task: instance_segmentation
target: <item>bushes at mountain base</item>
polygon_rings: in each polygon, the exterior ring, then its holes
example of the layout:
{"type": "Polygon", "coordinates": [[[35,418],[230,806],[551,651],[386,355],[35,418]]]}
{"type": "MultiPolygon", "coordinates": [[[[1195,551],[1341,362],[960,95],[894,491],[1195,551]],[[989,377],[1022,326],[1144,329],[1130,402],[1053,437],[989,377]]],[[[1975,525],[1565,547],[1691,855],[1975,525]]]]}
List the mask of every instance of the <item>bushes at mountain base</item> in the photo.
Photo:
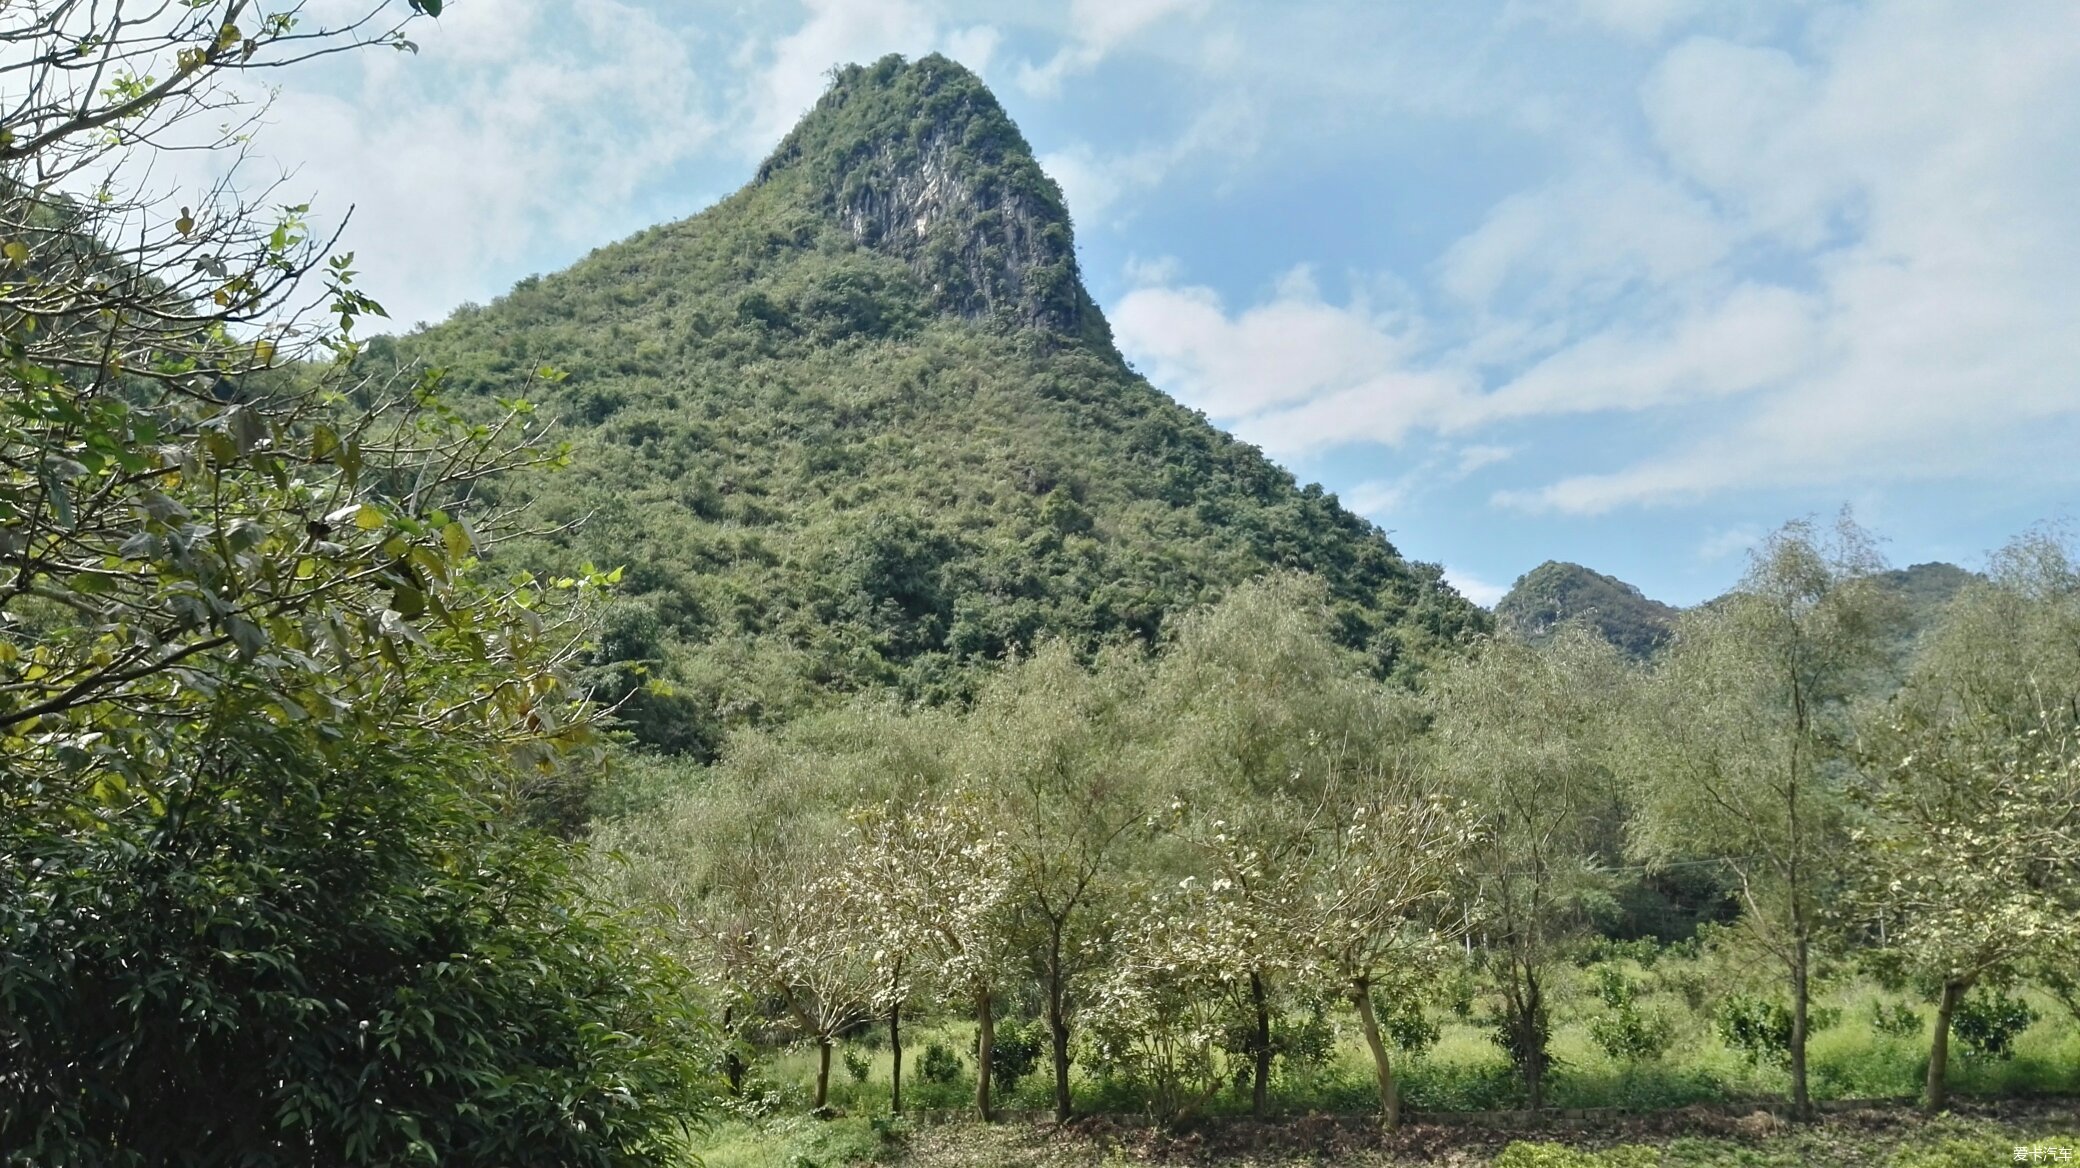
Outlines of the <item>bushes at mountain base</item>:
{"type": "Polygon", "coordinates": [[[423,741],[335,741],[238,719],[190,748],[150,794],[114,812],[64,821],[0,814],[0,1163],[102,1165],[476,1164],[610,1166],[651,1163],[702,1108],[707,1035],[682,972],[581,897],[560,843],[502,825],[502,813],[457,776],[472,761],[423,741]]]}

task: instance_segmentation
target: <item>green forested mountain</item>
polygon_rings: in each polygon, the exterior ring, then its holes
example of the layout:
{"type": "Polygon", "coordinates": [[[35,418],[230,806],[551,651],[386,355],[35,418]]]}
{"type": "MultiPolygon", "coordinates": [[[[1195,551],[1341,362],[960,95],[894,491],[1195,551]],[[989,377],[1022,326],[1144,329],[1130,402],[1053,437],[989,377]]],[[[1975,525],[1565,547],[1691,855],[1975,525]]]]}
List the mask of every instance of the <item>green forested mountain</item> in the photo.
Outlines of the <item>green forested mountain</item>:
{"type": "MultiPolygon", "coordinates": [[[[1646,597],[1637,587],[1577,564],[1549,560],[1518,579],[1493,610],[1498,623],[1531,640],[1541,642],[1570,621],[1585,621],[1616,647],[1639,660],[1653,655],[1671,636],[1681,609],[1646,597]]],[[[1937,625],[1948,602],[1967,584],[1980,576],[1950,563],[1932,562],[1881,572],[1877,582],[1898,606],[1897,626],[1901,640],[1892,653],[1903,660],[1916,637],[1937,625]]]]}
{"type": "Polygon", "coordinates": [[[886,686],[926,701],[967,693],[978,665],[1053,634],[1083,645],[1157,636],[1169,615],[1272,568],[1303,568],[1328,582],[1341,639],[1391,677],[1486,626],[1487,617],[1444,584],[1437,566],[1405,560],[1377,528],[1161,393],[1127,368],[1078,276],[1067,209],[1006,114],[974,74],[939,56],[848,68],[745,188],[698,216],[648,230],[377,352],[446,369],[449,389],[465,401],[508,395],[543,366],[527,395],[566,424],[575,470],[487,485],[500,503],[527,503],[539,534],[505,546],[508,561],[550,567],[627,565],[627,597],[610,616],[601,677],[624,691],[645,674],[671,685],[639,690],[626,709],[639,734],[663,748],[707,753],[727,724],[782,718],[831,694],[886,686]]]}
{"type": "Polygon", "coordinates": [[[1679,609],[1648,598],[1632,585],[1577,564],[1549,560],[1518,579],[1508,593],[1495,606],[1497,621],[1534,641],[1543,640],[1569,621],[1584,620],[1618,648],[1636,658],[1647,658],[1671,636],[1679,609]]]}

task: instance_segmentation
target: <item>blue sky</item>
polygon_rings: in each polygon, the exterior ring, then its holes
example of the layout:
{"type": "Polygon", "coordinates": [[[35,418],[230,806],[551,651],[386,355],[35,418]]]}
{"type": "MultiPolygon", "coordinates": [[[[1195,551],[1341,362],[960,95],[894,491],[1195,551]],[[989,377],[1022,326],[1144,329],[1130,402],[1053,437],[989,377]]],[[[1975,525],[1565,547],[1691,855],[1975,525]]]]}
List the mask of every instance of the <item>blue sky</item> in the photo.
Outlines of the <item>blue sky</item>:
{"type": "Polygon", "coordinates": [[[442,21],[415,29],[422,52],[366,54],[283,77],[260,152],[334,217],[347,208],[364,283],[404,322],[435,319],[646,225],[695,213],[741,184],[841,62],[942,50],[982,73],[1069,197],[1086,278],[1131,361],[1155,382],[1382,524],[1407,554],[1439,562],[1482,602],[1545,558],[1578,560],[1681,604],[1722,592],[1755,539],[1787,519],[1853,507],[1899,565],[1935,558],[1975,564],[2012,534],[2080,508],[2080,3],[1459,0],[1449,3],[1198,0],[833,0],[736,4],[657,0],[452,0],[442,21]]]}

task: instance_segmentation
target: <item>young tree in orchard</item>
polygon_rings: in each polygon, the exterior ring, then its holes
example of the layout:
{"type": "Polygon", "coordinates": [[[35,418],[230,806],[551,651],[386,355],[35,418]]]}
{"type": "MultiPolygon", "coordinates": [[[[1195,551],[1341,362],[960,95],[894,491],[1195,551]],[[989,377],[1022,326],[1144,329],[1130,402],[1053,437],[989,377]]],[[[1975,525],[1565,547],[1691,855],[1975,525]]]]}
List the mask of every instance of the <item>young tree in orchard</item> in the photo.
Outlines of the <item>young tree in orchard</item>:
{"type": "Polygon", "coordinates": [[[598,854],[615,858],[605,868],[606,879],[622,902],[664,906],[682,932],[691,956],[706,965],[709,978],[732,1002],[773,1004],[818,1051],[819,1069],[813,1106],[826,1105],[831,1054],[839,1033],[865,1016],[881,985],[873,957],[879,938],[876,923],[849,911],[842,877],[847,857],[845,824],[837,809],[855,778],[844,756],[823,751],[805,741],[832,727],[821,724],[784,734],[746,733],[736,737],[702,786],[679,794],[641,816],[600,827],[593,842],[598,854]]]}
{"type": "MultiPolygon", "coordinates": [[[[1213,608],[1182,618],[1161,660],[1149,708],[1163,731],[1157,772],[1171,776],[1168,830],[1194,853],[1187,864],[1232,887],[1242,907],[1252,905],[1308,846],[1321,806],[1347,755],[1369,743],[1394,743],[1413,733],[1412,711],[1396,707],[1379,686],[1364,677],[1357,658],[1331,641],[1326,596],[1318,580],[1284,574],[1238,588],[1213,608]]],[[[1253,1113],[1264,1114],[1274,1048],[1272,1027],[1279,981],[1291,975],[1287,955],[1278,943],[1266,943],[1247,954],[1248,1009],[1253,1025],[1250,1047],[1253,1113]]]]}
{"type": "Polygon", "coordinates": [[[2034,966],[2066,969],[2080,946],[2080,705],[2080,573],[2057,540],[2035,535],[2013,544],[1996,559],[1990,581],[1968,587],[1950,606],[1942,626],[1922,648],[1902,690],[1868,728],[1865,749],[1871,779],[1863,794],[1870,811],[1852,912],[1884,921],[1885,956],[1936,988],[1937,1006],[1923,1100],[1931,1111],[1945,1107],[1951,1022],[1962,997],[1984,979],[2020,976],[2034,966]]]}
{"type": "Polygon", "coordinates": [[[27,1162],[229,1164],[461,1162],[655,1163],[699,1108],[701,1030],[678,971],[600,911],[578,887],[561,846],[522,828],[519,790],[583,765],[597,714],[570,680],[601,576],[550,582],[490,574],[477,561],[503,520],[470,501],[485,476],[553,460],[519,402],[467,425],[440,402],[436,375],[397,385],[362,377],[352,327],[377,309],[293,209],[265,213],[233,166],[256,111],[238,108],[227,78],[356,47],[401,43],[398,23],[439,5],[369,6],[339,25],[241,0],[146,4],[10,4],[0,15],[6,94],[0,101],[0,1146],[27,1162]],[[173,149],[217,152],[227,176],[206,189],[151,188],[173,149]]]}
{"type": "Polygon", "coordinates": [[[1384,1123],[1391,1129],[1400,1125],[1399,1088],[1377,1018],[1373,995],[1379,991],[1407,993],[1465,930],[1465,917],[1453,908],[1453,892],[1462,879],[1466,854],[1479,832],[1466,810],[1444,799],[1418,795],[1390,772],[1370,767],[1355,772],[1351,788],[1323,801],[1321,827],[1310,834],[1283,882],[1271,890],[1273,928],[1312,976],[1342,989],[1355,1009],[1374,1066],[1384,1123]]]}
{"type": "Polygon", "coordinates": [[[839,1034],[864,1018],[880,986],[870,947],[874,941],[863,921],[844,913],[844,890],[834,877],[804,881],[802,864],[764,863],[737,878],[726,908],[718,905],[701,918],[700,928],[731,981],[758,996],[775,998],[817,1050],[818,1060],[812,1107],[821,1111],[827,1104],[832,1055],[839,1034]]]}
{"type": "Polygon", "coordinates": [[[1093,987],[1089,1031],[1098,1064],[1145,1091],[1157,1115],[1172,1121],[1186,1118],[1210,1102],[1226,1080],[1219,1052],[1235,1012],[1245,1006],[1252,981],[1264,968],[1263,937],[1245,896],[1225,878],[1206,881],[1188,877],[1171,887],[1128,901],[1110,929],[1113,959],[1093,987]]]}
{"type": "Polygon", "coordinates": [[[1576,626],[1538,647],[1510,637],[1487,642],[1469,659],[1440,666],[1426,686],[1432,720],[1429,761],[1446,788],[1465,798],[1484,828],[1469,856],[1469,875],[1483,910],[1484,953],[1499,1000],[1500,1037],[1523,1081],[1529,1107],[1542,1107],[1551,1029],[1549,990],[1555,971],[1588,924],[1584,901],[1606,885],[1597,872],[1600,845],[1614,838],[1618,798],[1605,744],[1630,677],[1623,661],[1605,640],[1576,626]]]}
{"type": "Polygon", "coordinates": [[[1782,967],[1791,1002],[1790,1065],[1794,1109],[1810,1112],[1806,1051],[1814,954],[1846,856],[1851,705],[1882,666],[1897,610],[1872,577],[1884,566],[1868,536],[1845,518],[1826,535],[1805,523],[1792,523],[1764,542],[1739,588],[1721,602],[1685,613],[1673,643],[1641,689],[1628,721],[1632,739],[1625,761],[1637,805],[1631,845],[1648,861],[1700,856],[1721,860],[1738,884],[1745,933],[1782,967]]]}
{"type": "Polygon", "coordinates": [[[899,945],[929,964],[929,977],[950,1001],[972,1007],[977,1021],[977,1112],[984,1121],[993,1117],[992,1076],[996,998],[1016,961],[1014,907],[1018,859],[985,806],[965,788],[956,788],[912,802],[884,802],[855,812],[855,839],[841,880],[845,901],[870,924],[882,945],[899,945]]]}
{"type": "Polygon", "coordinates": [[[1056,1118],[1064,1121],[1071,1114],[1070,1041],[1080,979],[1093,946],[1092,906],[1111,892],[1125,864],[1127,846],[1149,810],[1141,760],[1149,734],[1144,707],[1149,669],[1137,653],[1105,652],[1086,670],[1066,644],[1050,643],[1028,659],[1011,664],[986,687],[964,725],[958,757],[979,784],[1004,832],[1002,844],[1015,875],[1015,897],[1033,933],[1030,946],[1038,973],[1050,1036],[1056,1118]]]}

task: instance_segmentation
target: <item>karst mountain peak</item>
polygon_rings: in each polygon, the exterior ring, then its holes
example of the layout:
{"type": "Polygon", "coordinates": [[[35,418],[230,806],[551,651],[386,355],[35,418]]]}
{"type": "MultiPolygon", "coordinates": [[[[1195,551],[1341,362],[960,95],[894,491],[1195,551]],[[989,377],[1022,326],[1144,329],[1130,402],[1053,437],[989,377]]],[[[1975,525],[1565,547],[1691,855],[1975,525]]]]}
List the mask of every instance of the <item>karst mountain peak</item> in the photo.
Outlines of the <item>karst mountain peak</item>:
{"type": "Polygon", "coordinates": [[[1318,580],[1341,642],[1378,675],[1406,680],[1491,626],[1429,563],[1403,557],[1379,528],[1152,386],[1123,360],[1078,274],[1068,208],[1002,107],[973,73],[941,56],[839,68],[825,94],[741,189],[700,212],[598,248],[568,269],[523,280],[507,295],[388,345],[403,362],[437,368],[457,399],[493,402],[520,384],[571,440],[574,475],[519,473],[482,486],[479,501],[529,510],[545,530],[500,549],[513,565],[565,575],[587,564],[627,569],[600,652],[600,692],[615,698],[639,740],[661,751],[711,755],[734,727],[781,723],[851,694],[882,691],[922,703],[961,702],[997,664],[1058,640],[1091,655],[1112,644],[1158,645],[1173,617],[1271,572],[1305,573],[1318,580]]]}
{"type": "Polygon", "coordinates": [[[940,310],[973,319],[992,319],[1059,337],[1078,337],[1110,345],[1109,330],[1080,280],[1068,210],[1058,185],[1042,171],[1023,135],[979,76],[945,56],[935,54],[910,62],[896,55],[835,70],[830,88],[759,169],[755,185],[777,187],[836,220],[857,243],[905,261],[940,310]]]}

